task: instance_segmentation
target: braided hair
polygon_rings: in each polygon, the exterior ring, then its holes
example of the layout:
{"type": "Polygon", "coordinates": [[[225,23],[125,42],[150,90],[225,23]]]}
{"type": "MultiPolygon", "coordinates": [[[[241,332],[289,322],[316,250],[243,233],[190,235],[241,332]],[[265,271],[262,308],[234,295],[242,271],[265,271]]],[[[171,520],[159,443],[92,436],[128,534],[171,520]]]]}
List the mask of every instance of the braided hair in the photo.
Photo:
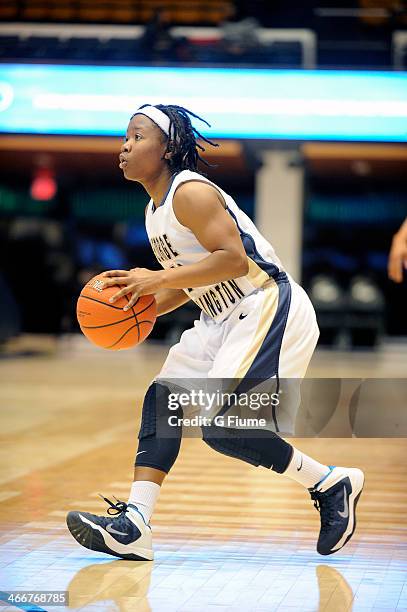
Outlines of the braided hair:
{"type": "MultiPolygon", "coordinates": [[[[172,153],[172,156],[167,160],[171,173],[177,173],[183,170],[197,171],[198,162],[201,161],[206,167],[212,167],[212,165],[202,158],[198,151],[205,151],[205,148],[196,140],[199,139],[215,147],[220,145],[206,138],[192,125],[190,117],[194,117],[211,127],[207,121],[185,108],[177,105],[165,105],[159,104],[154,106],[167,115],[170,120],[169,135],[165,153],[172,153]]],[[[139,110],[149,105],[145,103],[139,110]]]]}

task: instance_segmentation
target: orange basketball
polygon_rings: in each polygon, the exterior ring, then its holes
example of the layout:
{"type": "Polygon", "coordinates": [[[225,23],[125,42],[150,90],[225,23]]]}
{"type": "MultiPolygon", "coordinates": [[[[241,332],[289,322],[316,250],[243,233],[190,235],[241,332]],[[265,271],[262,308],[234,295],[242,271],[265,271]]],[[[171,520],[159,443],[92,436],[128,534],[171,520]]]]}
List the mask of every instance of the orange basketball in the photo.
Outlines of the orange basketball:
{"type": "Polygon", "coordinates": [[[123,308],[129,300],[129,296],[125,296],[113,303],[109,303],[109,299],[121,289],[119,285],[108,287],[102,289],[101,285],[105,277],[98,275],[89,280],[82,290],[77,303],[77,318],[81,329],[85,336],[94,344],[103,348],[114,350],[128,349],[142,342],[150,333],[155,323],[157,310],[156,301],[153,295],[139,297],[131,309],[123,312],[123,308]]]}

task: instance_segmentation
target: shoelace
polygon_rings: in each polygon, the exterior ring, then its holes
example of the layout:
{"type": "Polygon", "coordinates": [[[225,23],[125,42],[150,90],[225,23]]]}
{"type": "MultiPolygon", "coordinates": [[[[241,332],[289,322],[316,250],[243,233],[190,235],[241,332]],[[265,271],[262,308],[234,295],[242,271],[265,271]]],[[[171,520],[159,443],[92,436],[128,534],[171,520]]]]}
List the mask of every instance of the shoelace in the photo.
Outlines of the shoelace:
{"type": "Polygon", "coordinates": [[[121,514],[126,512],[128,505],[128,504],[124,502],[119,500],[114,496],[113,496],[117,503],[115,504],[112,502],[107,498],[100,494],[98,494],[105,502],[109,504],[110,507],[106,510],[109,515],[116,515],[121,514]]]}
{"type": "Polygon", "coordinates": [[[314,506],[320,514],[321,522],[321,532],[327,531],[334,522],[335,518],[335,514],[336,508],[334,500],[330,496],[315,490],[311,490],[310,493],[311,498],[314,502],[314,506]]]}

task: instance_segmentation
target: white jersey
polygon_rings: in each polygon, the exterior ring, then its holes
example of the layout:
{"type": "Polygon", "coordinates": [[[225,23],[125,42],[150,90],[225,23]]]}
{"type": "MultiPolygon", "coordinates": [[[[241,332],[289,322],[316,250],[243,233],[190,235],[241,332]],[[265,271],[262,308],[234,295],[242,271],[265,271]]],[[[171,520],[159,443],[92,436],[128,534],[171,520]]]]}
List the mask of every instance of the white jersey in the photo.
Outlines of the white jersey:
{"type": "Polygon", "coordinates": [[[209,316],[218,322],[225,320],[244,298],[260,288],[266,286],[274,281],[287,281],[287,277],[272,246],[260,233],[252,221],[238,206],[231,196],[199,173],[185,170],[175,175],[161,204],[156,209],[151,199],[146,210],[146,228],[150,243],[158,262],[166,269],[196,263],[211,254],[200,244],[193,232],[178,221],[173,210],[173,200],[176,190],[182,183],[194,180],[207,183],[215,187],[222,196],[226,204],[226,209],[233,219],[239,231],[249,264],[249,272],[244,276],[202,287],[184,289],[188,296],[209,316]]]}

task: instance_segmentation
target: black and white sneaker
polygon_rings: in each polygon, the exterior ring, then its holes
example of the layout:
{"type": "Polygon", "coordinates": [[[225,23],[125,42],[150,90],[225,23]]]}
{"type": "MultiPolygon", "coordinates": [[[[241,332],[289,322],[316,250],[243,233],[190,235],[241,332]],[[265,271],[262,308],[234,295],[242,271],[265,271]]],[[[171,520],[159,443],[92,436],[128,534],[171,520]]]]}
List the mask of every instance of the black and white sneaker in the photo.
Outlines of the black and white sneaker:
{"type": "Polygon", "coordinates": [[[330,472],[314,488],[308,489],[315,507],[320,513],[321,527],[316,550],[322,555],[328,555],[338,551],[351,539],[356,527],[356,507],[364,486],[364,473],[359,469],[330,466],[330,472]]]}
{"type": "Polygon", "coordinates": [[[105,553],[128,560],[153,560],[154,556],[152,548],[152,538],[150,525],[146,524],[143,517],[135,505],[130,504],[117,500],[116,504],[101,496],[110,506],[107,511],[110,517],[100,516],[86,512],[70,511],[66,519],[69,531],[79,544],[89,549],[105,553]]]}

